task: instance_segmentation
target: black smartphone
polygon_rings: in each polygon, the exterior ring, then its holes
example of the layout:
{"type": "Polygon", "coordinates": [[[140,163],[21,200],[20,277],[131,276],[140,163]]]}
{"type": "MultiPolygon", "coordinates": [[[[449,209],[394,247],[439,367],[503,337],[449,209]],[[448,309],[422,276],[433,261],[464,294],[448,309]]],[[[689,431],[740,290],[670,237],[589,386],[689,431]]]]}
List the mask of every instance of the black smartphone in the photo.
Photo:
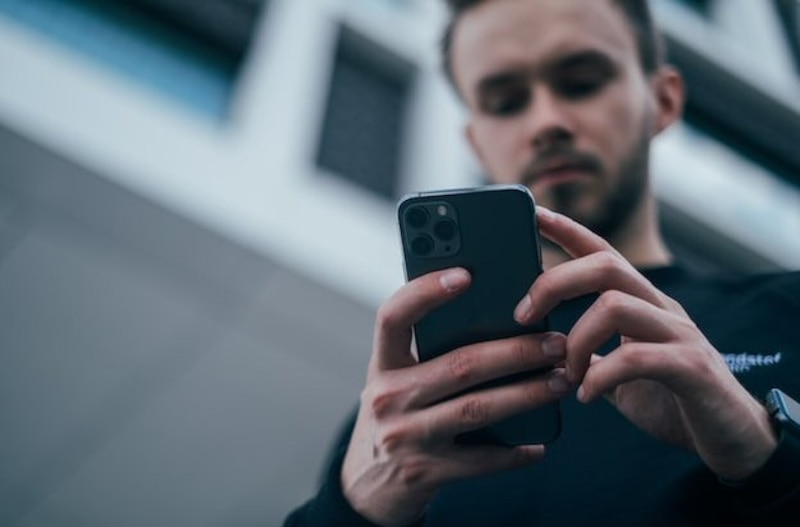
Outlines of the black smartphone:
{"type": "MultiPolygon", "coordinates": [[[[468,289],[450,302],[433,310],[414,326],[414,337],[420,361],[429,360],[467,344],[547,331],[547,320],[528,326],[522,326],[513,319],[514,309],[542,270],[540,245],[535,216],[535,201],[529,190],[521,185],[489,185],[473,188],[408,194],[400,200],[397,210],[407,280],[435,271],[453,267],[464,267],[472,274],[472,283],[468,289]]],[[[514,416],[489,427],[462,435],[458,439],[460,443],[513,445],[547,443],[557,438],[561,429],[559,402],[552,402],[540,408],[514,416]]],[[[535,371],[502,378],[474,388],[478,389],[542,373],[535,371]]]]}

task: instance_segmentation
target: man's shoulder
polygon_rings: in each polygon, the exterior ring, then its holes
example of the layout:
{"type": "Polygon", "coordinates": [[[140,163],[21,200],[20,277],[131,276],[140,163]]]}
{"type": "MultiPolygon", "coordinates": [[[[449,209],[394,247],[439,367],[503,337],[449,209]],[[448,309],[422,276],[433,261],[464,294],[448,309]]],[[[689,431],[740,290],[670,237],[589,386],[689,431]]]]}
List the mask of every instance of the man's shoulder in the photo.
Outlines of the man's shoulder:
{"type": "Polygon", "coordinates": [[[675,288],[697,293],[731,294],[740,297],[744,295],[777,293],[781,295],[800,291],[800,270],[778,270],[747,273],[703,273],[680,268],[676,268],[672,275],[670,285],[675,288]]]}
{"type": "Polygon", "coordinates": [[[654,282],[656,286],[678,301],[697,322],[704,326],[711,327],[720,326],[719,329],[727,333],[736,331],[736,326],[747,325],[751,322],[760,324],[786,326],[788,320],[795,321],[800,314],[800,271],[774,271],[745,274],[717,273],[700,273],[680,268],[668,275],[664,274],[660,276],[661,282],[654,282]]]}
{"type": "Polygon", "coordinates": [[[800,270],[787,270],[783,271],[775,271],[758,273],[747,276],[746,279],[753,282],[754,285],[775,286],[781,286],[796,287],[800,286],[800,270]]]}
{"type": "Polygon", "coordinates": [[[788,302],[800,306],[800,271],[790,270],[788,271],[775,271],[755,273],[732,278],[726,286],[741,296],[754,298],[769,298],[788,302]]]}

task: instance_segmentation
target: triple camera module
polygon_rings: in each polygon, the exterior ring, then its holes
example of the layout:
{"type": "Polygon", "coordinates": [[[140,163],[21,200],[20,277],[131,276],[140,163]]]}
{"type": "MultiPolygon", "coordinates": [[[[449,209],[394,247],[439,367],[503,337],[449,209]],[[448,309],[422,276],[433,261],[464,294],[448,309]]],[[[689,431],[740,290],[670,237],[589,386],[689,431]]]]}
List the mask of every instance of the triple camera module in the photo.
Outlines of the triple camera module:
{"type": "Polygon", "coordinates": [[[452,206],[444,202],[436,202],[412,205],[404,213],[407,246],[416,257],[443,257],[452,255],[458,252],[460,248],[460,240],[456,214],[452,206]]]}

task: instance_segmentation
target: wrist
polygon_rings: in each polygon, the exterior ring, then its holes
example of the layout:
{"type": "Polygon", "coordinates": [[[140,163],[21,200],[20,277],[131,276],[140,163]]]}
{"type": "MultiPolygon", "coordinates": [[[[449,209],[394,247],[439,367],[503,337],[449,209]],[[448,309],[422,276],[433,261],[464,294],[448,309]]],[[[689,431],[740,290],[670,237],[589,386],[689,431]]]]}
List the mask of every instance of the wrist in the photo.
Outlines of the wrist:
{"type": "Polygon", "coordinates": [[[753,426],[746,432],[741,434],[742,442],[739,446],[737,454],[731,457],[729,462],[720,465],[715,471],[720,480],[733,484],[747,479],[760,470],[773,455],[778,446],[779,436],[773,425],[768,412],[761,404],[754,401],[756,405],[753,426]]]}
{"type": "Polygon", "coordinates": [[[780,432],[778,446],[764,465],[746,479],[737,481],[730,481],[720,478],[720,482],[737,502],[743,507],[753,509],[776,506],[780,504],[797,503],[800,498],[800,438],[785,432],[780,432]]]}

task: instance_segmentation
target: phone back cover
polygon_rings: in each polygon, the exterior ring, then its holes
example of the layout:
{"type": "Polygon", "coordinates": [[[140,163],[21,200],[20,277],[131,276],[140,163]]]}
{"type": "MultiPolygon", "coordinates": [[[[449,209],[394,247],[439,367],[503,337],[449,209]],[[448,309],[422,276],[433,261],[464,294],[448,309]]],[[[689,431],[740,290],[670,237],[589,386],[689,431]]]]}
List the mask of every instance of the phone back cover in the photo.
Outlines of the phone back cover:
{"type": "MultiPolygon", "coordinates": [[[[433,271],[453,267],[464,267],[472,274],[472,282],[468,289],[450,302],[432,311],[415,326],[414,333],[420,360],[428,360],[464,345],[548,330],[546,320],[531,326],[521,326],[513,318],[514,309],[541,271],[540,257],[533,199],[527,188],[519,185],[501,185],[445,192],[422,193],[404,198],[397,209],[404,252],[407,280],[433,271]],[[417,203],[448,203],[456,210],[460,248],[452,255],[437,257],[421,257],[412,252],[403,215],[408,208],[417,203]]],[[[543,443],[553,440],[560,431],[560,413],[556,402],[544,407],[507,420],[472,436],[480,442],[492,441],[507,444],[543,443]]]]}

